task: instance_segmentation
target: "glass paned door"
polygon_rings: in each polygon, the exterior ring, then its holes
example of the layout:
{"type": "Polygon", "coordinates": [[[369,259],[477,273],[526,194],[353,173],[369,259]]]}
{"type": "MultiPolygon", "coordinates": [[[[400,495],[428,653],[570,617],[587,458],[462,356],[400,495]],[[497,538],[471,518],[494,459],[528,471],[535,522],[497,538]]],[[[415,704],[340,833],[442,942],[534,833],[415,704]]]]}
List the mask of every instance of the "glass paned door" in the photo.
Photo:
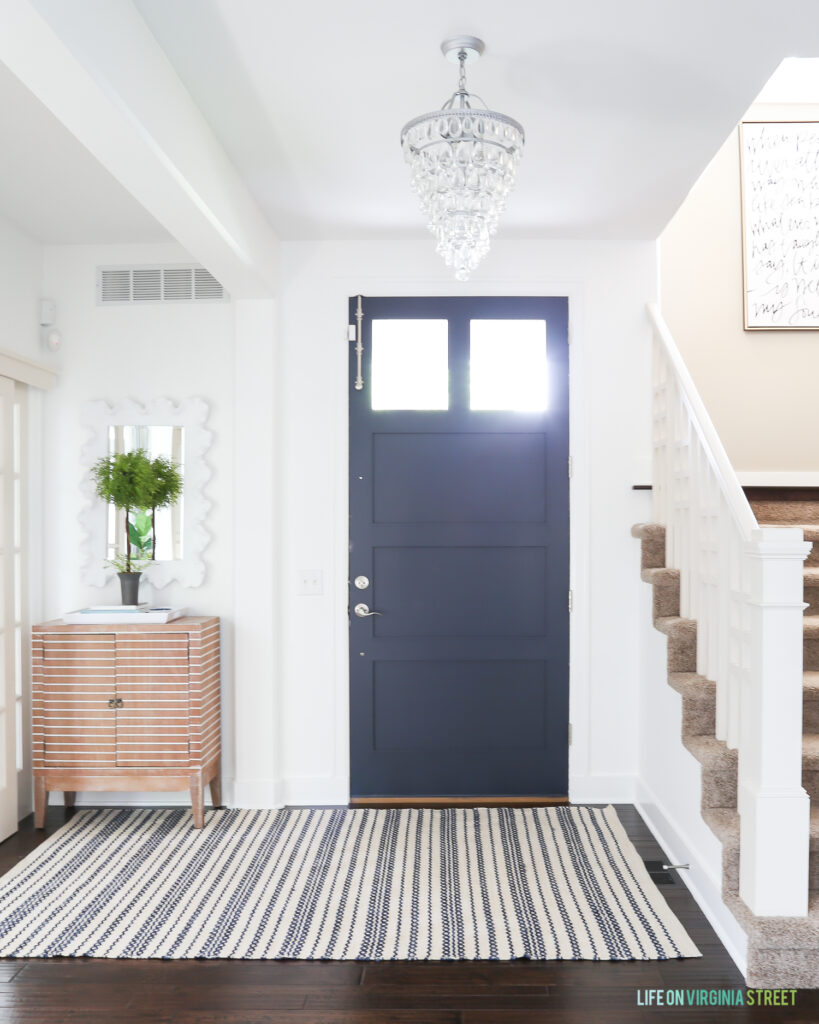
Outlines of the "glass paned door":
{"type": "Polygon", "coordinates": [[[18,818],[18,769],[23,768],[17,752],[19,747],[22,758],[24,722],[23,649],[22,623],[23,617],[22,574],[22,410],[15,411],[15,383],[8,378],[0,377],[0,674],[0,823],[0,841],[16,831],[18,818]]]}
{"type": "MultiPolygon", "coordinates": [[[[350,388],[350,761],[352,798],[566,797],[568,784],[568,687],[569,657],[568,300],[563,297],[361,297],[360,352],[351,345],[350,388]]],[[[351,324],[358,318],[359,298],[351,302],[351,324]]]]}

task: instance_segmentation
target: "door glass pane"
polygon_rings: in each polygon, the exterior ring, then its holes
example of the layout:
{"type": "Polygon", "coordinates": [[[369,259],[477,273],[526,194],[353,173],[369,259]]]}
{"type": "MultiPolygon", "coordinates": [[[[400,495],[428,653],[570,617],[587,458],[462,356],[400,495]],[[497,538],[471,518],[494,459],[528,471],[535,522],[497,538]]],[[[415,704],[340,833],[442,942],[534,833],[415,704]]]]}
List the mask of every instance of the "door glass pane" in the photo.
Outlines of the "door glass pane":
{"type": "Polygon", "coordinates": [[[21,481],[19,477],[14,479],[13,483],[14,495],[14,527],[13,531],[14,535],[14,545],[19,548],[21,544],[22,515],[21,512],[21,481]]]}
{"type": "Polygon", "coordinates": [[[15,569],[14,584],[14,621],[17,623],[22,622],[22,580],[21,555],[18,551],[14,556],[14,565],[15,569]]]}
{"type": "Polygon", "coordinates": [[[544,320],[470,320],[470,409],[476,410],[544,411],[548,405],[548,377],[546,335],[546,324],[544,320]]]}
{"type": "Polygon", "coordinates": [[[15,681],[15,698],[21,698],[23,694],[22,648],[22,631],[21,627],[17,626],[14,631],[15,651],[14,649],[15,661],[14,665],[15,681]]]}
{"type": "Polygon", "coordinates": [[[23,739],[23,710],[22,701],[17,701],[15,713],[16,717],[16,771],[20,773],[23,769],[23,752],[24,748],[23,739]]]}
{"type": "Polygon", "coordinates": [[[15,403],[13,407],[13,472],[17,474],[21,474],[21,407],[19,403],[15,403]]]}
{"type": "Polygon", "coordinates": [[[406,320],[372,320],[372,341],[371,390],[373,410],[445,410],[449,408],[448,381],[448,320],[406,320]]]}

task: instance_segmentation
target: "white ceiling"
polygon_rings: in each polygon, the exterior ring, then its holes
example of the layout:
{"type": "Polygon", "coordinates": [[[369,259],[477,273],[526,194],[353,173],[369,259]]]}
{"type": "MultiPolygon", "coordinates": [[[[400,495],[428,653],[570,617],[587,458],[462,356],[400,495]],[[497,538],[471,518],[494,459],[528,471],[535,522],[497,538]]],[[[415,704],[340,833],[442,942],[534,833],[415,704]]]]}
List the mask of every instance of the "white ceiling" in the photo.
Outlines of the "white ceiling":
{"type": "Polygon", "coordinates": [[[402,3],[367,0],[295,2],[254,0],[134,0],[281,238],[407,237],[424,231],[399,148],[399,131],[407,119],[439,106],[455,88],[456,71],[439,53],[440,40],[455,33],[477,34],[486,41],[486,56],[469,70],[469,85],[488,105],[521,121],[527,132],[526,151],[500,232],[509,235],[616,238],[655,238],[781,59],[792,54],[819,55],[819,4],[806,0],[642,0],[406,0],[402,3]]]}
{"type": "Polygon", "coordinates": [[[49,243],[103,243],[167,241],[170,235],[143,208],[18,80],[4,65],[0,62],[0,138],[2,145],[0,164],[0,214],[34,238],[49,243]]]}
{"type": "MultiPolygon", "coordinates": [[[[697,0],[391,0],[133,0],[278,235],[283,238],[423,238],[425,230],[398,144],[404,121],[439,106],[455,88],[457,70],[443,59],[438,48],[443,37],[466,32],[486,41],[486,56],[469,69],[469,86],[493,108],[517,118],[526,128],[527,142],[517,184],[499,228],[503,237],[654,238],[660,233],[697,178],[783,57],[819,55],[819,3],[809,0],[697,0]]],[[[136,242],[168,239],[165,231],[0,64],[0,212],[41,240],[52,242],[136,242]]]]}

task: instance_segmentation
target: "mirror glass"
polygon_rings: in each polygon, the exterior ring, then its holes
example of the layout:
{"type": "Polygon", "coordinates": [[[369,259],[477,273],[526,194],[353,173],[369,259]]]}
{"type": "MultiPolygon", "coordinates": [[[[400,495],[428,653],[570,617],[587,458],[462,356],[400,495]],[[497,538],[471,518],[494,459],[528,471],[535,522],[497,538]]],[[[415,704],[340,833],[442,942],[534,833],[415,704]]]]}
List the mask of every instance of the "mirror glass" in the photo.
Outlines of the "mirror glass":
{"type": "MultiPolygon", "coordinates": [[[[145,425],[109,425],[108,430],[108,455],[113,455],[143,449],[151,459],[161,456],[168,458],[178,467],[183,479],[183,493],[174,505],[156,510],[155,534],[156,538],[155,561],[181,560],[184,555],[184,476],[185,428],[181,426],[145,425]]],[[[107,519],[107,559],[124,554],[124,513],[109,505],[107,519]]],[[[151,510],[144,510],[150,515],[151,510]]]]}

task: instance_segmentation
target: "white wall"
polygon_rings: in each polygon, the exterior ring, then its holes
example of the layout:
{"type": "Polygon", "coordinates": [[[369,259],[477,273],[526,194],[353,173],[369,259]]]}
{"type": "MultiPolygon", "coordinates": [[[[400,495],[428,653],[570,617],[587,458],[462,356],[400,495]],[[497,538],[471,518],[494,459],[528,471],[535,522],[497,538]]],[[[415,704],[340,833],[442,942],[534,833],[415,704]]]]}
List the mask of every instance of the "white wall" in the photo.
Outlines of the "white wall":
{"type": "MultiPolygon", "coordinates": [[[[57,325],[64,339],[60,354],[48,357],[61,373],[57,388],[46,396],[44,404],[43,506],[46,511],[42,546],[43,618],[47,619],[88,603],[119,602],[118,582],[115,578],[102,590],[81,583],[79,511],[82,503],[79,455],[88,434],[81,421],[83,403],[93,398],[106,400],[203,397],[209,402],[213,444],[208,458],[213,472],[205,490],[213,504],[208,523],[212,538],[206,554],[207,576],[201,588],[186,590],[175,583],[154,593],[154,599],[190,607],[194,613],[222,616],[223,672],[223,737],[225,773],[230,780],[233,763],[233,621],[234,599],[233,552],[234,369],[232,303],[100,307],[95,303],[96,266],[101,265],[190,262],[190,257],[177,244],[126,246],[46,246],[43,291],[57,303],[57,325]]],[[[122,794],[85,794],[83,802],[122,802],[122,794]]],[[[176,794],[161,794],[159,803],[175,799],[176,794]]],[[[134,803],[144,798],[135,793],[134,803]]]]}
{"type": "Polygon", "coordinates": [[[283,245],[280,336],[281,542],[279,745],[282,800],[292,803],[347,801],[348,789],[347,506],[347,300],[350,295],[551,294],[569,296],[571,344],[571,446],[574,458],[572,490],[572,569],[575,598],[572,625],[571,714],[573,721],[570,793],[575,800],[631,799],[637,767],[637,713],[639,660],[631,526],[639,516],[639,500],[630,487],[649,478],[649,339],[644,305],[656,296],[656,249],[653,243],[495,242],[491,255],[466,286],[457,284],[435,255],[431,241],[384,243],[291,243],[283,245]],[[296,597],[296,576],[300,569],[322,569],[325,591],[321,597],[296,597]]]}
{"type": "MultiPolygon", "coordinates": [[[[742,474],[790,473],[790,478],[765,477],[772,482],[802,482],[798,474],[819,473],[816,438],[819,433],[819,404],[816,400],[816,383],[819,378],[819,345],[814,331],[744,331],[743,326],[743,294],[739,144],[735,130],[714,158],[661,236],[662,310],[734,467],[742,474]]],[[[786,106],[754,105],[745,116],[749,120],[817,120],[819,105],[802,104],[786,106]]]]}
{"type": "Polygon", "coordinates": [[[39,331],[39,302],[43,270],[43,247],[0,216],[0,348],[30,359],[41,359],[39,331]]]}

